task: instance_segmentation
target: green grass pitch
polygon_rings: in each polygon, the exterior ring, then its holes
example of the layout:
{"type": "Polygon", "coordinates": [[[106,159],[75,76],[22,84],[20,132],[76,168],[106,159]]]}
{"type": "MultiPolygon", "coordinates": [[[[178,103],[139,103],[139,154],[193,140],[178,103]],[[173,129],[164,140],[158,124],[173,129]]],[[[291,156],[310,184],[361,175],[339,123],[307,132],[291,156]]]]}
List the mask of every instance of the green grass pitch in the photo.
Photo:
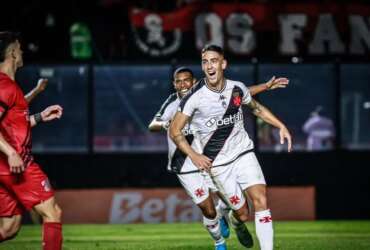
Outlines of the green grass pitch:
{"type": "MultiPolygon", "coordinates": [[[[213,244],[208,234],[199,222],[191,224],[147,224],[125,225],[64,225],[64,242],[63,249],[68,250],[91,250],[95,249],[124,250],[200,250],[213,249],[213,244]]],[[[370,221],[321,221],[299,222],[286,222],[274,221],[275,237],[275,249],[292,250],[304,249],[321,250],[341,250],[355,250],[370,249],[370,221]]],[[[21,231],[16,239],[0,244],[0,250],[18,250],[41,249],[41,226],[22,226],[21,231]]],[[[234,232],[231,232],[231,236],[227,241],[228,249],[246,249],[238,243],[234,232]]],[[[255,237],[254,224],[248,222],[248,227],[253,234],[255,241],[255,245],[253,249],[259,249],[257,241],[255,237]]]]}

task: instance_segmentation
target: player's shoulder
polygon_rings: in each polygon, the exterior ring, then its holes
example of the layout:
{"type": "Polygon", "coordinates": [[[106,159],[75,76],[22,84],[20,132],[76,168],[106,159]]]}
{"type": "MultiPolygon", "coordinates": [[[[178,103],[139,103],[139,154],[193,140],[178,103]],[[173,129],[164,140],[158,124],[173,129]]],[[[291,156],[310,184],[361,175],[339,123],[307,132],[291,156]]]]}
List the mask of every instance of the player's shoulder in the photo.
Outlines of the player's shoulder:
{"type": "Polygon", "coordinates": [[[202,89],[205,89],[205,79],[203,78],[199,80],[198,80],[189,91],[183,98],[183,100],[187,100],[191,98],[193,98],[197,95],[200,94],[202,89]]]}
{"type": "Polygon", "coordinates": [[[161,106],[160,110],[157,112],[156,117],[161,117],[166,110],[172,106],[175,105],[177,100],[178,100],[178,97],[176,93],[177,92],[170,94],[166,99],[161,106]]]}
{"type": "Polygon", "coordinates": [[[228,83],[228,86],[231,88],[235,88],[235,87],[239,88],[244,92],[248,92],[249,90],[245,83],[244,83],[240,81],[233,80],[227,79],[228,83]]]}
{"type": "Polygon", "coordinates": [[[0,73],[0,88],[2,92],[11,91],[15,91],[17,90],[17,86],[15,82],[5,74],[4,73],[0,73]]]}
{"type": "Polygon", "coordinates": [[[232,86],[239,86],[237,87],[247,88],[246,84],[240,81],[236,80],[227,79],[229,85],[230,84],[232,86]]]}
{"type": "Polygon", "coordinates": [[[15,81],[12,80],[9,76],[5,74],[0,72],[0,82],[1,86],[13,88],[15,88],[15,81]]]}
{"type": "Polygon", "coordinates": [[[172,105],[177,101],[179,101],[179,98],[176,92],[175,92],[171,94],[167,97],[167,98],[162,105],[162,106],[166,107],[170,105],[172,105]]]}

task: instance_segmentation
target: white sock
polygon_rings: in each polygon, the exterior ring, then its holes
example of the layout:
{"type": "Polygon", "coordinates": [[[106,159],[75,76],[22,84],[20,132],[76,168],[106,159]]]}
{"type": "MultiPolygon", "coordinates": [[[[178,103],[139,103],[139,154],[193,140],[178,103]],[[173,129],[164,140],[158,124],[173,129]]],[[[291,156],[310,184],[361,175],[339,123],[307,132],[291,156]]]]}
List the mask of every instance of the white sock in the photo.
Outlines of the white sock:
{"type": "Polygon", "coordinates": [[[272,250],[273,248],[273,230],[271,214],[269,209],[263,211],[259,211],[255,213],[255,218],[256,234],[259,241],[261,250],[272,250]]]}
{"type": "Polygon", "coordinates": [[[216,209],[220,217],[225,216],[227,219],[227,215],[230,210],[230,208],[220,199],[219,199],[217,204],[216,209]]]}
{"type": "Polygon", "coordinates": [[[210,219],[203,216],[203,224],[214,240],[216,244],[216,245],[224,243],[225,240],[224,239],[221,234],[220,226],[219,222],[219,218],[217,215],[214,219],[210,219]]]}

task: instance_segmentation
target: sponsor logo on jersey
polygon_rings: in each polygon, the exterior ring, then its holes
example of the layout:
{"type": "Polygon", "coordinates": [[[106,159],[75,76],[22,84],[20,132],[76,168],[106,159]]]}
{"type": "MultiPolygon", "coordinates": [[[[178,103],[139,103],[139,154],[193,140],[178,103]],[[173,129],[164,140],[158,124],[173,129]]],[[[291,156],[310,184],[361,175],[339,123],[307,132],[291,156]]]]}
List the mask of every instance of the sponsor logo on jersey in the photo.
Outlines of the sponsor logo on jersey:
{"type": "Polygon", "coordinates": [[[207,121],[206,124],[207,127],[211,127],[215,125],[216,123],[217,127],[220,127],[227,126],[235,123],[239,121],[243,120],[243,115],[241,111],[240,111],[237,113],[220,119],[214,118],[214,117],[207,121]]]}
{"type": "Polygon", "coordinates": [[[184,136],[190,135],[194,135],[195,133],[196,132],[190,129],[184,129],[183,128],[182,133],[184,136]]]}

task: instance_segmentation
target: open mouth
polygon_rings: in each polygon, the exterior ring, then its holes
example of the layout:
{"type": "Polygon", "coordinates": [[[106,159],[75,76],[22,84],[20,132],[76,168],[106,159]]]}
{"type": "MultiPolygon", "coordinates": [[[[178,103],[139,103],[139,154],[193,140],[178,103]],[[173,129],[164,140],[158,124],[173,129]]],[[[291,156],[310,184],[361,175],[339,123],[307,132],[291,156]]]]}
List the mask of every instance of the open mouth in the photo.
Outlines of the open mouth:
{"type": "Polygon", "coordinates": [[[181,94],[185,94],[190,90],[188,89],[183,89],[181,90],[180,91],[181,94]]]}
{"type": "Polygon", "coordinates": [[[211,80],[214,80],[216,77],[216,72],[215,72],[211,71],[213,72],[208,72],[208,75],[211,80]]]}

